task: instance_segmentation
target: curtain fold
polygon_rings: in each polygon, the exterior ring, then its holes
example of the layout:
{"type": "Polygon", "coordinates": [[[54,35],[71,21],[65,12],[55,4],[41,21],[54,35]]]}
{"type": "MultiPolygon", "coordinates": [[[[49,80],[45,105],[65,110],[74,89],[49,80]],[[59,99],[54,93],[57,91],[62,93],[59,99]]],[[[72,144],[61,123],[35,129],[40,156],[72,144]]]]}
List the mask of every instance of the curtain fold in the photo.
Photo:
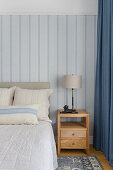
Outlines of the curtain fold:
{"type": "Polygon", "coordinates": [[[96,71],[95,92],[95,96],[94,115],[94,147],[98,150],[99,150],[103,151],[106,157],[109,161],[111,166],[113,166],[113,4],[112,0],[99,0],[98,3],[98,21],[97,40],[98,38],[97,47],[97,60],[96,71]]]}

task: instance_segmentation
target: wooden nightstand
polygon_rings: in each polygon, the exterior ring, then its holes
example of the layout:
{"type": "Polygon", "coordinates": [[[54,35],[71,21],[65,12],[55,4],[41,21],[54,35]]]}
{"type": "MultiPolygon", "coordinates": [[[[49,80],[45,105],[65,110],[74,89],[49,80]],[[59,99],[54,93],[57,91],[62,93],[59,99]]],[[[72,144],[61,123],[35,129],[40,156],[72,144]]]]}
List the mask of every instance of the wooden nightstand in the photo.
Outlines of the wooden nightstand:
{"type": "Polygon", "coordinates": [[[63,110],[58,110],[58,155],[60,155],[61,151],[61,149],[85,149],[87,154],[88,152],[89,154],[89,114],[84,110],[77,110],[78,114],[68,113],[59,113],[63,110]],[[62,123],[61,118],[81,118],[81,121],[79,122],[76,121],[72,122],[63,122],[62,123]]]}

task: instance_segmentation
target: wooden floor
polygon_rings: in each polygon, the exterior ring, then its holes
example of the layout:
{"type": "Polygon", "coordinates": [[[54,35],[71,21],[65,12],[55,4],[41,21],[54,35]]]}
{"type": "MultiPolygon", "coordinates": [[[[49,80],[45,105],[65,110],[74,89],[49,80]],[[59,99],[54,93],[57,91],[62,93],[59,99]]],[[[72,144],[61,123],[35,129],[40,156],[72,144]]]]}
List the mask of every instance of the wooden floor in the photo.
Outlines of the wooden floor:
{"type": "MultiPolygon", "coordinates": [[[[90,154],[88,155],[92,156],[96,156],[100,162],[104,169],[105,170],[113,170],[113,167],[110,166],[108,161],[106,159],[104,155],[101,151],[96,151],[93,147],[93,145],[90,145],[90,154]]],[[[61,155],[64,156],[85,156],[83,155],[87,156],[87,155],[84,150],[62,150],[61,155]]]]}

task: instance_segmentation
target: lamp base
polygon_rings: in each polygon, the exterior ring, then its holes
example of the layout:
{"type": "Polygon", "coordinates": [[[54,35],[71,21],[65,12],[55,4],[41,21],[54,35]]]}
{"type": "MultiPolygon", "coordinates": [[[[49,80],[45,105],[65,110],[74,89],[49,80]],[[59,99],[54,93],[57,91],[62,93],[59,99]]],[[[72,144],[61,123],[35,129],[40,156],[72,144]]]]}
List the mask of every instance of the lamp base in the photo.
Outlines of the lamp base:
{"type": "Polygon", "coordinates": [[[74,109],[70,109],[71,111],[71,113],[77,114],[78,112],[74,109]]]}
{"type": "Polygon", "coordinates": [[[72,109],[69,110],[71,110],[70,114],[71,113],[77,114],[78,113],[74,108],[74,91],[73,93],[74,89],[72,87],[72,109]]]}
{"type": "Polygon", "coordinates": [[[78,112],[74,109],[67,109],[61,112],[62,113],[70,113],[77,114],[78,112]]]}
{"type": "Polygon", "coordinates": [[[77,114],[78,112],[74,109],[69,109],[67,105],[66,105],[63,107],[64,109],[65,110],[60,113],[70,113],[77,114]]]}

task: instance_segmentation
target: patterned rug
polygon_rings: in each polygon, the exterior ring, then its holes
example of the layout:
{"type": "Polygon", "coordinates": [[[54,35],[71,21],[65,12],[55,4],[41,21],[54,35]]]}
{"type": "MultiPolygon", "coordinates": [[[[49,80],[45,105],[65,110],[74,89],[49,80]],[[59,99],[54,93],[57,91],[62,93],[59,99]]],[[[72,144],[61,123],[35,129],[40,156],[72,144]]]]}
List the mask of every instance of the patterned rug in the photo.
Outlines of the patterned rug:
{"type": "Polygon", "coordinates": [[[57,170],[103,170],[102,166],[99,161],[95,156],[60,156],[56,159],[58,159],[58,166],[57,170]]]}

